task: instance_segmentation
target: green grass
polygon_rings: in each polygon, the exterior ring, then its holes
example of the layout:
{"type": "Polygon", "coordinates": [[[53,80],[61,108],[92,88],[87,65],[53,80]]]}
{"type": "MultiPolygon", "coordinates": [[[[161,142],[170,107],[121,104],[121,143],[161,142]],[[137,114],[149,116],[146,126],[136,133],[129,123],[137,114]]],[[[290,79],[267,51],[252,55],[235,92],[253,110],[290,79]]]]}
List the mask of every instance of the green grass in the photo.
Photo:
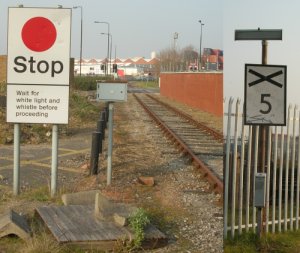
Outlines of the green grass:
{"type": "Polygon", "coordinates": [[[240,252],[245,253],[254,253],[258,252],[267,253],[296,253],[300,252],[300,231],[295,232],[291,231],[290,232],[270,234],[264,236],[260,239],[253,233],[245,233],[233,239],[229,239],[225,240],[224,245],[225,243],[224,252],[227,253],[236,253],[240,252]]]}
{"type": "Polygon", "coordinates": [[[76,115],[76,116],[79,120],[92,121],[96,122],[95,121],[99,115],[100,110],[98,105],[92,104],[92,103],[88,101],[88,99],[79,95],[75,93],[72,93],[70,96],[70,106],[72,115],[76,115]]]}
{"type": "Polygon", "coordinates": [[[138,81],[133,84],[136,86],[142,88],[159,88],[159,84],[158,81],[138,81]]]}

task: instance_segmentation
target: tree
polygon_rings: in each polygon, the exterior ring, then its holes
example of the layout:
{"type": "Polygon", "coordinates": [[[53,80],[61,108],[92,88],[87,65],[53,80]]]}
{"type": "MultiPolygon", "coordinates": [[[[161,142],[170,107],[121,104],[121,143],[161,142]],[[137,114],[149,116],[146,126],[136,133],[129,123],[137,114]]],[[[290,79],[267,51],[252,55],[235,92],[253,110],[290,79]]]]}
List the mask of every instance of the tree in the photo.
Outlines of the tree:
{"type": "Polygon", "coordinates": [[[190,45],[182,49],[178,49],[172,48],[171,47],[161,50],[158,55],[159,55],[160,63],[160,70],[163,71],[188,71],[188,67],[190,63],[192,63],[197,62],[198,54],[194,48],[194,47],[190,45]]]}

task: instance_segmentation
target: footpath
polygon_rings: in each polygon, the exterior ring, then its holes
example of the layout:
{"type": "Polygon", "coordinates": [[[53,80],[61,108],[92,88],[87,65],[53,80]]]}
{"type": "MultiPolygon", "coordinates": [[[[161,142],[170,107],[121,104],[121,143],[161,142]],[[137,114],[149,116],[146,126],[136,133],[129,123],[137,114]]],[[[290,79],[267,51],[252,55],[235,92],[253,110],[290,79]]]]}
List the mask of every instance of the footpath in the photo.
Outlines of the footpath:
{"type": "MultiPolygon", "coordinates": [[[[89,157],[91,146],[91,134],[93,130],[92,130],[76,134],[75,136],[64,138],[59,140],[58,163],[58,187],[64,183],[72,183],[78,176],[84,172],[84,170],[80,168],[89,163],[89,157]]],[[[20,187],[21,191],[27,188],[33,188],[50,185],[51,175],[51,165],[52,147],[50,142],[46,144],[29,145],[27,144],[21,145],[20,150],[20,187]]],[[[9,187],[13,187],[13,161],[14,145],[0,145],[0,185],[9,187]]]]}

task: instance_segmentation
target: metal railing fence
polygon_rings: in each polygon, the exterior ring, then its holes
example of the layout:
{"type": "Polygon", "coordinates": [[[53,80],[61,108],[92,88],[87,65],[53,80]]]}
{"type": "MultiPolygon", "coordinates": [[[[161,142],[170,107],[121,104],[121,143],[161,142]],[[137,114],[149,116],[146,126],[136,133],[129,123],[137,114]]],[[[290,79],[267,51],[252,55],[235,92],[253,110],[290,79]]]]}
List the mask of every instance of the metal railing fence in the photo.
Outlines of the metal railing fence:
{"type": "MultiPolygon", "coordinates": [[[[227,111],[224,115],[224,136],[225,140],[224,145],[225,152],[224,167],[225,182],[224,189],[224,239],[229,236],[234,237],[236,233],[240,234],[251,229],[255,232],[257,224],[257,211],[253,201],[255,197],[254,178],[257,171],[258,154],[259,126],[243,126],[242,101],[230,98],[227,104],[227,111]]],[[[300,150],[299,145],[300,125],[298,107],[290,105],[288,109],[287,120],[287,125],[283,127],[279,126],[274,126],[270,127],[267,135],[267,164],[263,171],[266,173],[266,205],[263,211],[263,224],[265,232],[277,232],[298,229],[300,216],[299,212],[300,166],[300,150]]]]}

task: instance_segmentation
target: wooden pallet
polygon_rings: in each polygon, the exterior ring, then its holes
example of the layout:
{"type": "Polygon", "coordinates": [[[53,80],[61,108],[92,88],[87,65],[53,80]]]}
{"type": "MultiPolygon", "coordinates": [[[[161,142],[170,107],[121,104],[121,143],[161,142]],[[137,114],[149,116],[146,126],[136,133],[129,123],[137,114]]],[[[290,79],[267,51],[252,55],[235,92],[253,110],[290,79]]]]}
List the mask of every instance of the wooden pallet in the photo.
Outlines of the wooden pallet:
{"type": "MultiPolygon", "coordinates": [[[[36,209],[37,213],[45,223],[57,241],[61,243],[76,244],[89,247],[96,244],[98,248],[105,250],[112,250],[116,245],[122,241],[131,240],[135,237],[128,227],[123,227],[118,225],[112,221],[101,220],[94,215],[94,206],[88,205],[70,205],[68,206],[54,206],[40,207],[36,209]]],[[[144,248],[149,248],[160,247],[166,244],[167,240],[166,236],[152,225],[147,227],[145,234],[145,243],[144,248]]]]}

